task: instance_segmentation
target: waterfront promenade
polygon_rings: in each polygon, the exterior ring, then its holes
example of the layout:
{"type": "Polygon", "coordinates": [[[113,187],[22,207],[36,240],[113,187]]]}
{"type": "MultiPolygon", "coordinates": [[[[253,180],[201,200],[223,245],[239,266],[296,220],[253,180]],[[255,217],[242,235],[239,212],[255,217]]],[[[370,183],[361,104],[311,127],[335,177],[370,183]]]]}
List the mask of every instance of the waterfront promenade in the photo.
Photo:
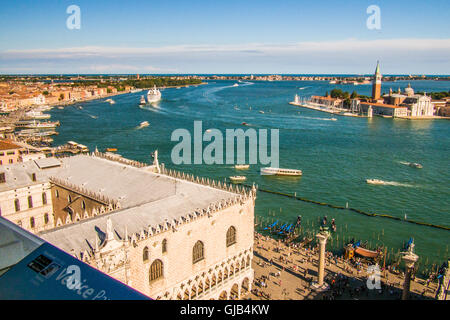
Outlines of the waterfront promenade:
{"type": "MultiPolygon", "coordinates": [[[[310,288],[310,281],[317,281],[317,274],[318,254],[314,249],[310,250],[306,248],[290,247],[283,243],[255,232],[253,268],[255,272],[255,280],[252,287],[252,292],[243,297],[243,299],[262,300],[268,299],[275,300],[331,299],[342,300],[395,300],[400,299],[404,281],[402,273],[396,274],[386,270],[381,273],[382,290],[368,290],[366,283],[368,275],[366,271],[368,266],[362,263],[357,267],[352,266],[346,261],[327,252],[325,270],[325,280],[328,284],[332,284],[335,289],[322,293],[318,293],[310,288]]],[[[434,299],[437,287],[436,283],[417,278],[411,282],[410,299],[434,299]]]]}

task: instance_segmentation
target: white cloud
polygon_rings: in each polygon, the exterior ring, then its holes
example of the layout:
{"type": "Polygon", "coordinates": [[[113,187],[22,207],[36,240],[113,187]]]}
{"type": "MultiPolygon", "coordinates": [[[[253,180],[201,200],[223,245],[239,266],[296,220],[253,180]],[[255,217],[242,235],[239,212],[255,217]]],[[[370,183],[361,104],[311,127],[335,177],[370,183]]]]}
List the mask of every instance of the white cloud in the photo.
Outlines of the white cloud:
{"type": "Polygon", "coordinates": [[[6,50],[1,53],[1,58],[37,58],[41,57],[52,58],[74,58],[107,56],[111,57],[116,56],[129,56],[152,55],[182,53],[238,53],[259,54],[264,53],[268,54],[279,53],[296,53],[341,52],[345,51],[349,52],[370,50],[385,51],[401,50],[402,51],[412,51],[450,50],[450,39],[420,39],[411,38],[407,39],[394,39],[362,40],[352,39],[331,41],[311,42],[303,42],[287,44],[270,44],[256,43],[229,45],[184,45],[140,48],[136,47],[108,47],[92,46],[49,49],[44,49],[6,50]]]}
{"type": "Polygon", "coordinates": [[[409,73],[446,74],[450,73],[450,39],[430,39],[404,38],[402,39],[389,39],[367,40],[350,39],[330,41],[303,42],[284,44],[254,43],[227,45],[218,44],[200,45],[181,45],[154,47],[114,47],[92,46],[61,48],[45,48],[18,50],[13,49],[0,52],[0,71],[4,73],[9,69],[29,67],[37,73],[53,72],[58,73],[96,73],[206,73],[320,73],[358,73],[367,71],[378,58],[383,61],[384,71],[391,73],[409,73]]]}

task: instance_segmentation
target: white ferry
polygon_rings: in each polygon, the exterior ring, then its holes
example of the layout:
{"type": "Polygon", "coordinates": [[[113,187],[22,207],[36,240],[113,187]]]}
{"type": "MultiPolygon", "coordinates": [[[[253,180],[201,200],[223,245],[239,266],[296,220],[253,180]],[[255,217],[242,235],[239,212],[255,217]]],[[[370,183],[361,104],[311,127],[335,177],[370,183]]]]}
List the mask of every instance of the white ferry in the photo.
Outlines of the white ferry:
{"type": "Polygon", "coordinates": [[[52,115],[46,114],[41,113],[43,112],[37,111],[30,111],[25,113],[25,117],[28,119],[49,119],[51,116],[52,115]]]}
{"type": "Polygon", "coordinates": [[[40,122],[34,121],[22,127],[25,127],[23,128],[36,129],[42,129],[55,128],[55,127],[60,125],[59,121],[53,122],[40,122]]]}
{"type": "Polygon", "coordinates": [[[242,182],[246,180],[246,177],[244,176],[231,176],[229,177],[231,181],[231,182],[236,183],[242,182]]]}
{"type": "Polygon", "coordinates": [[[234,168],[240,170],[249,169],[249,166],[251,165],[247,164],[238,164],[234,166],[234,168]]]}
{"type": "Polygon", "coordinates": [[[154,87],[154,88],[149,90],[147,94],[147,99],[148,103],[153,103],[158,101],[161,100],[161,92],[156,88],[156,84],[154,87]]]}
{"type": "Polygon", "coordinates": [[[265,168],[261,168],[261,175],[270,175],[289,176],[300,176],[302,175],[302,171],[301,170],[291,169],[276,168],[268,167],[263,167],[265,168]]]}

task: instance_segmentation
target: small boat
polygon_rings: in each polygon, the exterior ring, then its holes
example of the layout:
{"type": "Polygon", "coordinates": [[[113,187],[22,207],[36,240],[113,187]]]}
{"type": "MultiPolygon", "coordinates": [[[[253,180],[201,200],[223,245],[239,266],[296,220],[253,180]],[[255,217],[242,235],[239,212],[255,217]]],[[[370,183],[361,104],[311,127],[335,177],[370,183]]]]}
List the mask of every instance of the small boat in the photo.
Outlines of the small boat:
{"type": "Polygon", "coordinates": [[[247,164],[238,164],[234,166],[234,168],[240,170],[249,169],[249,166],[251,165],[247,164]]]}
{"type": "Polygon", "coordinates": [[[64,107],[60,106],[56,108],[60,109],[64,109],[64,107]]]}
{"type": "Polygon", "coordinates": [[[241,125],[248,126],[248,123],[244,122],[241,123],[243,124],[241,125]]]}
{"type": "Polygon", "coordinates": [[[117,148],[106,148],[106,151],[109,152],[113,152],[117,151],[117,148]]]}
{"type": "Polygon", "coordinates": [[[333,117],[334,118],[329,119],[332,121],[337,121],[337,119],[333,117]]]}
{"type": "Polygon", "coordinates": [[[261,168],[260,173],[261,171],[261,175],[269,175],[288,176],[300,176],[302,175],[302,171],[301,170],[291,169],[276,168],[270,167],[263,167],[265,168],[261,168]]]}
{"type": "Polygon", "coordinates": [[[264,111],[259,111],[259,113],[264,114],[264,111]]]}
{"type": "Polygon", "coordinates": [[[231,176],[229,177],[231,181],[231,182],[235,183],[239,183],[245,181],[246,179],[246,177],[244,176],[231,176]]]}
{"type": "Polygon", "coordinates": [[[420,164],[418,163],[417,163],[409,163],[409,166],[414,168],[418,168],[419,169],[424,167],[420,164]]]}
{"type": "Polygon", "coordinates": [[[84,108],[82,106],[78,106],[78,109],[82,110],[84,108]]]}
{"type": "Polygon", "coordinates": [[[148,121],[144,121],[140,123],[139,128],[143,128],[149,126],[150,125],[148,121]]]}
{"type": "Polygon", "coordinates": [[[232,87],[236,87],[240,86],[236,83],[232,85],[234,86],[232,87]]]}
{"type": "Polygon", "coordinates": [[[141,96],[141,97],[139,105],[141,106],[146,105],[146,101],[144,96],[141,96]]]}
{"type": "Polygon", "coordinates": [[[366,182],[369,184],[377,184],[375,185],[385,184],[385,182],[381,180],[377,179],[366,179],[366,182]]]}
{"type": "Polygon", "coordinates": [[[112,99],[106,99],[105,102],[109,102],[111,104],[115,104],[115,101],[112,99]]]}
{"type": "Polygon", "coordinates": [[[374,259],[378,258],[381,252],[379,251],[375,251],[360,247],[361,246],[359,246],[354,249],[355,253],[366,258],[370,258],[374,259]]]}

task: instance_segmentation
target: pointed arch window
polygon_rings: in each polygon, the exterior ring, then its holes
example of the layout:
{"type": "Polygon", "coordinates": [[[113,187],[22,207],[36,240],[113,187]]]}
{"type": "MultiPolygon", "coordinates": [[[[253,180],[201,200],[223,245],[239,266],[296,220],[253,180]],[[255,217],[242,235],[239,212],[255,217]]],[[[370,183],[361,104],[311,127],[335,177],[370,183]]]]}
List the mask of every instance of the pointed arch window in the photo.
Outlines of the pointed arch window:
{"type": "Polygon", "coordinates": [[[228,247],[236,243],[236,228],[232,226],[228,229],[228,230],[226,234],[226,246],[228,247]]]}
{"type": "Polygon", "coordinates": [[[167,239],[164,239],[162,242],[162,253],[166,253],[167,251],[167,239]]]}
{"type": "Polygon", "coordinates": [[[43,192],[42,195],[42,201],[43,205],[46,205],[47,203],[47,197],[45,192],[43,192]]]}
{"type": "Polygon", "coordinates": [[[15,211],[17,211],[15,212],[20,211],[20,200],[16,198],[14,201],[15,211]]]}
{"type": "Polygon", "coordinates": [[[151,264],[150,269],[150,281],[153,281],[158,279],[162,277],[163,275],[163,264],[161,260],[157,259],[151,264]]]}
{"type": "Polygon", "coordinates": [[[148,247],[145,247],[143,251],[143,261],[146,262],[149,260],[149,251],[148,247]]]}
{"type": "Polygon", "coordinates": [[[204,245],[201,241],[197,241],[193,248],[193,264],[194,264],[204,259],[204,245]]]}

